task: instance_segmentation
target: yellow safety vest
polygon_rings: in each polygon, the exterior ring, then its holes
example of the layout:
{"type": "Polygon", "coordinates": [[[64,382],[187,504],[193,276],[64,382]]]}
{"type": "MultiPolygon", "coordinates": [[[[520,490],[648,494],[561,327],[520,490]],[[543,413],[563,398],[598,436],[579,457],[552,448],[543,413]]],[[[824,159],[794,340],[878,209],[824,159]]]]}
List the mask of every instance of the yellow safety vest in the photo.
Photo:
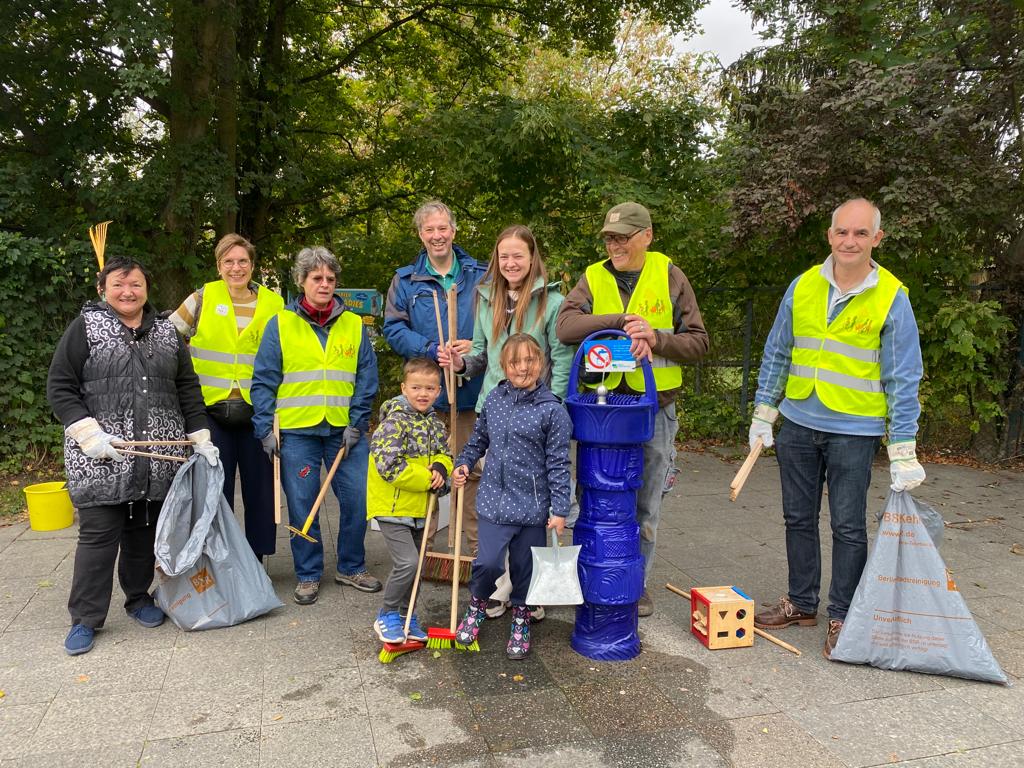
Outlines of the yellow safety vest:
{"type": "MultiPolygon", "coordinates": [[[[674,332],[672,308],[668,276],[671,262],[667,256],[658,252],[646,252],[644,266],[627,306],[624,310],[618,287],[614,277],[604,265],[606,260],[589,266],[585,272],[593,297],[593,315],[633,313],[645,318],[656,331],[674,332]]],[[[682,383],[682,369],[679,363],[655,354],[652,365],[657,391],[679,388],[682,383]]],[[[638,363],[636,370],[625,374],[626,384],[635,391],[644,392],[645,384],[642,369],[638,363]]],[[[615,389],[622,380],[623,373],[611,373],[606,376],[604,383],[610,389],[615,389]]]]}
{"type": "Polygon", "coordinates": [[[345,426],[349,424],[349,407],[353,395],[363,326],[361,319],[353,313],[346,311],[339,316],[330,329],[325,349],[310,323],[292,311],[286,310],[277,314],[282,356],[283,379],[277,393],[276,407],[282,429],[295,429],[314,426],[326,419],[332,426],[345,426]]]}
{"type": "Polygon", "coordinates": [[[814,391],[825,406],[840,413],[870,417],[886,417],[887,405],[881,382],[880,352],[882,327],[898,291],[906,289],[901,282],[886,269],[879,267],[877,285],[853,297],[832,322],[828,323],[828,299],[830,284],[820,273],[820,265],[804,272],[795,286],[793,297],[793,323],[794,343],[786,391],[786,398],[797,400],[807,398],[814,391]]]}
{"type": "Polygon", "coordinates": [[[245,401],[251,404],[250,393],[255,356],[266,324],[284,305],[283,299],[276,293],[262,286],[258,286],[256,311],[252,320],[240,335],[238,331],[237,321],[229,292],[223,279],[205,284],[202,294],[202,307],[196,333],[190,340],[190,350],[194,369],[201,385],[204,402],[208,405],[227,399],[233,389],[239,389],[245,401]]]}

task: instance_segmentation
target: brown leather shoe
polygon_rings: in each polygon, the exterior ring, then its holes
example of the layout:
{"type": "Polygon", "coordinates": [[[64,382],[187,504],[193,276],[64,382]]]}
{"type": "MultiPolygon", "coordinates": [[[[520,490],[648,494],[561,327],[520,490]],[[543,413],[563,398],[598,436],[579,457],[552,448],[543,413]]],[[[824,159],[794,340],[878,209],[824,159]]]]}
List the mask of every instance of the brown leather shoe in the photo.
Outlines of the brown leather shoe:
{"type": "Polygon", "coordinates": [[[767,606],[763,611],[755,613],[754,622],[755,627],[766,630],[784,628],[794,624],[801,626],[816,626],[818,622],[816,613],[803,613],[791,603],[787,596],[779,597],[778,603],[767,606]]]}
{"type": "Polygon", "coordinates": [[[839,636],[843,626],[843,621],[831,619],[829,621],[825,644],[823,650],[823,657],[829,660],[831,659],[831,654],[838,642],[839,636]]]}

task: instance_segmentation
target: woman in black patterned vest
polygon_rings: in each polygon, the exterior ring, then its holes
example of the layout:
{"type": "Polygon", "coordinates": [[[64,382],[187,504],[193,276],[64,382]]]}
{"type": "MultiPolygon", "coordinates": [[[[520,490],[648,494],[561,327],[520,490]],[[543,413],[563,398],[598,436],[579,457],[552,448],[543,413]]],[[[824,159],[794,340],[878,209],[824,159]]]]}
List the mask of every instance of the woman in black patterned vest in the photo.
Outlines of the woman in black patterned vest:
{"type": "MultiPolygon", "coordinates": [[[[95,631],[103,626],[110,603],[114,563],[119,557],[118,574],[128,615],[145,627],[158,627],[165,618],[148,593],[154,574],[154,542],[156,521],[178,462],[125,455],[112,444],[117,441],[193,441],[194,449],[214,465],[218,453],[210,438],[201,391],[188,352],[171,323],[161,317],[147,300],[150,278],[144,266],[129,258],[110,259],[97,277],[101,301],[87,304],[67,328],[56,349],[49,371],[47,390],[49,403],[65,428],[65,460],[69,491],[79,517],[79,532],[69,604],[72,627],[65,641],[65,651],[72,656],[92,650],[95,631]]],[[[153,446],[143,451],[186,456],[183,446],[153,446]]]]}

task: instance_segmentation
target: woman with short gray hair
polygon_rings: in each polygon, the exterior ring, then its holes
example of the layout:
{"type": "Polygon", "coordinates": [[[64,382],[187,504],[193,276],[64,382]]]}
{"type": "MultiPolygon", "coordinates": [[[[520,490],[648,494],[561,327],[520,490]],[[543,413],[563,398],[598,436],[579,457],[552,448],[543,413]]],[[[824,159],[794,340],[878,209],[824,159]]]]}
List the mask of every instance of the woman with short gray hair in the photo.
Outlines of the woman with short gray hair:
{"type": "Polygon", "coordinates": [[[326,248],[321,246],[303,248],[297,255],[291,271],[294,282],[299,289],[303,289],[306,280],[310,273],[314,272],[321,268],[326,268],[332,272],[336,282],[340,277],[341,268],[337,258],[326,248]]]}
{"type": "MultiPolygon", "coordinates": [[[[347,310],[335,293],[341,268],[335,256],[323,246],[303,248],[297,256],[291,273],[302,294],[267,323],[256,358],[251,392],[254,411],[253,428],[269,457],[280,453],[282,484],[286,495],[291,526],[300,530],[319,493],[321,465],[330,466],[342,454],[331,484],[340,506],[335,581],[369,593],[381,590],[381,582],[368,573],[365,566],[366,488],[369,448],[366,433],[378,384],[376,355],[360,317],[347,310]],[[279,418],[280,442],[272,429],[275,412],[279,418]]],[[[325,561],[318,519],[308,529],[309,538],[292,536],[291,545],[297,581],[293,600],[302,606],[316,602],[325,561]]]]}

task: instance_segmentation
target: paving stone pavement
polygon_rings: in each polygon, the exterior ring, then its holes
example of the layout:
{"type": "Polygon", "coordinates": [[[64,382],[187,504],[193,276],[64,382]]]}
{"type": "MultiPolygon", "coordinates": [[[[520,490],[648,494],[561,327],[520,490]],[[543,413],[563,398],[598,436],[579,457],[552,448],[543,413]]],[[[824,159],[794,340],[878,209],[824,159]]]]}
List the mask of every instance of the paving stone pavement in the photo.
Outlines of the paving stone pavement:
{"type": "MultiPolygon", "coordinates": [[[[654,580],[655,615],[640,622],[644,651],[629,663],[601,663],[582,657],[568,647],[574,611],[555,607],[534,630],[534,651],[521,663],[504,658],[507,617],[484,625],[478,653],[421,651],[381,665],[371,627],[379,599],[325,579],[318,604],[301,608],[290,600],[294,582],[285,528],[267,568],[285,608],[230,629],[185,634],[170,624],[146,630],[124,615],[116,585],[109,619],[92,652],[72,659],[62,652],[76,529],[40,534],[19,523],[0,530],[0,766],[170,766],[495,767],[531,764],[553,768],[753,766],[968,768],[1024,765],[1024,561],[1010,546],[1024,546],[1024,475],[927,464],[929,479],[917,494],[958,526],[946,529],[942,552],[997,659],[1016,684],[1010,687],[828,662],[820,654],[826,627],[784,629],[778,635],[805,651],[799,658],[759,638],[753,648],[707,651],[689,634],[688,603],[659,587],[669,580],[679,586],[736,584],[761,603],[785,593],[786,567],[777,466],[772,457],[761,458],[736,504],[728,501],[728,485],[739,463],[714,453],[679,452],[677,488],[665,499],[654,580]]],[[[425,623],[446,624],[448,592],[430,584],[420,611],[425,623]]],[[[369,570],[383,579],[390,565],[379,534],[367,532],[369,570]]],[[[870,503],[880,507],[887,493],[887,466],[877,464],[870,503]]],[[[338,506],[332,497],[323,516],[331,552],[338,506]]],[[[824,535],[823,603],[827,601],[829,537],[824,535]]]]}

